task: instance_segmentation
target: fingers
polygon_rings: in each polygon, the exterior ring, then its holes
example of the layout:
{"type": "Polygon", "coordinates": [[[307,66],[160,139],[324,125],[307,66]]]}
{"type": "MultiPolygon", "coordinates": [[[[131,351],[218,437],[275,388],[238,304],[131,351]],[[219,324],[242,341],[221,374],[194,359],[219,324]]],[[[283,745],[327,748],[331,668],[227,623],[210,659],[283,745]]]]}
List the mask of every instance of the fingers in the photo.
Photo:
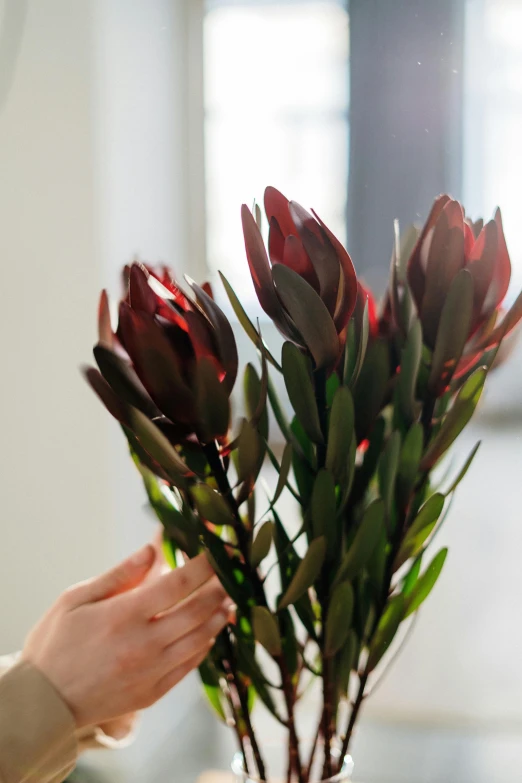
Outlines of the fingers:
{"type": "Polygon", "coordinates": [[[207,655],[212,646],[212,642],[209,641],[208,645],[190,658],[186,660],[181,664],[177,665],[166,673],[157,683],[154,694],[154,702],[163,696],[182,680],[187,675],[201,664],[207,655]]]}
{"type": "Polygon", "coordinates": [[[164,650],[161,661],[162,666],[169,670],[176,666],[180,666],[203,650],[207,650],[213,645],[215,638],[224,628],[228,620],[228,614],[224,608],[217,612],[206,622],[197,627],[185,636],[178,639],[164,650]]]}
{"type": "Polygon", "coordinates": [[[199,626],[208,622],[216,612],[221,611],[228,617],[233,607],[231,600],[227,596],[217,577],[213,577],[167,613],[158,618],[153,625],[158,641],[162,647],[167,647],[199,626]]]}
{"type": "Polygon", "coordinates": [[[106,573],[77,585],[68,592],[68,599],[72,604],[77,606],[86,603],[96,602],[119,594],[135,587],[143,581],[155,561],[155,553],[153,547],[149,544],[106,573]]]}
{"type": "Polygon", "coordinates": [[[161,576],[154,581],[144,585],[140,592],[139,596],[133,596],[139,603],[140,610],[146,618],[150,619],[168,610],[187,597],[212,577],[214,573],[205,555],[201,554],[182,567],[161,576]]]}

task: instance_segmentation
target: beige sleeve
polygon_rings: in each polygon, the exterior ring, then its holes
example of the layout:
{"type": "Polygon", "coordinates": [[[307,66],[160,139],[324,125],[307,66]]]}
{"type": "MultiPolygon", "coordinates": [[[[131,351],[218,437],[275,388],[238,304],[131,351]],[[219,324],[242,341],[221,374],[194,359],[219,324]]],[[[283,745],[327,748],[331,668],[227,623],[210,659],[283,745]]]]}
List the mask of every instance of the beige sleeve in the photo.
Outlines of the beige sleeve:
{"type": "MultiPolygon", "coordinates": [[[[104,748],[117,749],[127,745],[133,740],[137,719],[136,714],[126,715],[96,727],[77,729],[72,715],[55,689],[42,673],[28,663],[19,663],[19,653],[9,656],[0,656],[0,783],[57,783],[65,778],[74,767],[78,753],[91,748],[104,748]],[[9,758],[11,744],[10,733],[15,727],[15,716],[22,721],[23,736],[19,739],[23,759],[32,759],[32,748],[27,747],[30,737],[37,734],[35,721],[42,721],[48,732],[54,724],[56,734],[63,731],[63,741],[57,755],[42,759],[45,766],[39,767],[37,758],[28,762],[31,770],[22,777],[16,777],[17,772],[8,771],[4,757],[9,758]],[[59,764],[56,776],[50,764],[59,764]],[[31,731],[26,730],[31,719],[31,731]],[[62,752],[65,748],[65,758],[62,752]]],[[[43,737],[43,742],[49,743],[49,733],[43,737]]],[[[35,746],[36,755],[40,752],[35,746]]]]}
{"type": "Polygon", "coordinates": [[[78,750],[75,721],[72,714],[52,684],[38,669],[27,662],[19,662],[10,667],[0,678],[0,783],[61,783],[75,766],[78,750]]]}

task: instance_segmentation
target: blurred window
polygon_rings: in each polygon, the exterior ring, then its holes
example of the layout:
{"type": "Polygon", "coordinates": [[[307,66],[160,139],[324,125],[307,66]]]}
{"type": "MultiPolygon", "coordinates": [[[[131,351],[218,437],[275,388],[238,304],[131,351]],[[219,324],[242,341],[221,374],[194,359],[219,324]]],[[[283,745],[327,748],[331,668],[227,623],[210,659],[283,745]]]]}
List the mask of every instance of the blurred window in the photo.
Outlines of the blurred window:
{"type": "Polygon", "coordinates": [[[513,266],[511,295],[515,296],[522,286],[522,233],[520,229],[522,205],[522,2],[518,0],[467,0],[466,12],[464,118],[464,200],[469,213],[490,218],[496,205],[501,205],[506,237],[513,266]]]}
{"type": "Polygon", "coordinates": [[[245,258],[239,212],[240,203],[262,202],[264,186],[271,184],[307,207],[313,207],[343,242],[346,234],[345,222],[348,167],[348,16],[345,5],[335,0],[271,2],[209,0],[204,25],[205,128],[206,168],[207,250],[211,276],[223,270],[246,305],[255,307],[256,301],[245,258]]]}

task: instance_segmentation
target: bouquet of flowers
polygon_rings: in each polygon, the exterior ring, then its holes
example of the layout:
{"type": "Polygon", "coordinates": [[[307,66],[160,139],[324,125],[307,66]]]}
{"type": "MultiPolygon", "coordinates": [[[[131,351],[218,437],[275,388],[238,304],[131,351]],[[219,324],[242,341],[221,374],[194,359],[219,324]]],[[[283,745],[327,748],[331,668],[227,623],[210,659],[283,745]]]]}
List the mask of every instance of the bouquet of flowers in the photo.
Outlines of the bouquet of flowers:
{"type": "Polygon", "coordinates": [[[125,269],[125,293],[119,305],[117,329],[113,330],[107,295],[102,293],[99,309],[99,340],[93,351],[98,367],[86,369],[87,380],[123,430],[152,507],[162,524],[174,567],[204,550],[224,586],[237,605],[237,621],[222,633],[200,671],[206,694],[219,716],[234,726],[246,774],[267,782],[271,776],[251,718],[254,701],[259,700],[280,724],[287,740],[288,781],[327,780],[340,773],[365,696],[395,637],[400,638],[439,578],[448,550],[428,552],[445,518],[450,499],[476,454],[478,443],[456,475],[437,487],[432,473],[474,413],[500,341],[522,317],[522,294],[507,313],[501,309],[512,273],[499,211],[487,224],[470,222],[459,203],[446,195],[437,198],[424,228],[395,234],[388,287],[380,307],[357,276],[349,254],[321,219],[269,186],[264,195],[269,238],[265,247],[261,209],[241,208],[246,254],[259,304],[284,337],[281,355],[274,356],[225,277],[221,279],[238,322],[252,341],[258,362],[247,364],[242,375],[246,417],[231,424],[231,398],[238,372],[238,357],[232,325],[214,300],[210,286],[188,281],[184,290],[167,268],[155,269],[136,263],[125,269]],[[316,740],[305,756],[295,719],[309,679],[319,679],[322,693],[316,740]],[[258,479],[267,459],[276,477],[266,496],[258,479]],[[279,501],[291,495],[297,511],[284,519],[279,501]],[[272,379],[282,373],[288,400],[279,400],[272,379]]]}

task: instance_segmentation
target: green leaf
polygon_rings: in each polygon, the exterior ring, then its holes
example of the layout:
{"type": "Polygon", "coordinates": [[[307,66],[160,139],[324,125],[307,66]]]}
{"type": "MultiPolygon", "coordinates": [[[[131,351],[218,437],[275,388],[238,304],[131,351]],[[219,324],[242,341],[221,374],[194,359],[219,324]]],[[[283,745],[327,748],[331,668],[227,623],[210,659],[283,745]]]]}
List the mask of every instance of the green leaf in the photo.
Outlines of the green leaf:
{"type": "Polygon", "coordinates": [[[321,469],[317,475],[314,484],[311,501],[311,516],[313,535],[314,539],[324,535],[327,545],[327,558],[330,559],[335,552],[338,546],[336,520],[336,503],[335,484],[331,473],[325,469],[321,469]]]}
{"type": "Polygon", "coordinates": [[[380,459],[378,468],[379,476],[380,493],[383,500],[388,518],[392,516],[396,481],[401,443],[401,439],[399,431],[393,431],[389,437],[380,459]]]}
{"type": "Polygon", "coordinates": [[[446,496],[450,495],[456,488],[465,476],[469,469],[481,444],[481,441],[478,441],[473,448],[465,463],[457,476],[448,489],[445,493],[446,496]]]}
{"type": "Polygon", "coordinates": [[[281,630],[282,644],[282,649],[288,671],[292,678],[298,669],[299,661],[298,647],[292,615],[289,610],[282,610],[278,613],[279,625],[281,630]]]}
{"type": "Polygon", "coordinates": [[[422,561],[423,553],[422,551],[414,561],[409,571],[405,577],[403,582],[402,591],[401,591],[405,598],[408,598],[411,594],[415,586],[420,573],[422,561]]]}
{"type": "Polygon", "coordinates": [[[314,443],[323,443],[323,434],[322,434],[312,378],[312,372],[310,360],[294,345],[289,342],[285,342],[282,349],[282,364],[285,383],[289,399],[298,418],[306,432],[314,443]]]}
{"type": "MultiPolygon", "coordinates": [[[[358,379],[365,359],[368,346],[369,332],[369,312],[368,301],[366,301],[363,308],[360,323],[356,325],[357,355],[353,371],[349,380],[350,387],[353,389],[358,379]]],[[[348,382],[345,379],[345,384],[348,382]]]]}
{"type": "Polygon", "coordinates": [[[235,519],[229,506],[225,499],[217,492],[204,483],[200,483],[192,487],[190,492],[195,503],[197,511],[202,518],[218,526],[224,526],[228,525],[233,527],[235,523],[235,519]]]}
{"type": "Polygon", "coordinates": [[[370,436],[375,421],[381,410],[385,397],[390,374],[389,353],[388,343],[382,340],[375,340],[369,344],[361,371],[353,392],[355,413],[355,426],[358,442],[370,436]]]}
{"type": "Polygon", "coordinates": [[[333,320],[324,303],[314,289],[294,270],[282,264],[276,264],[272,269],[272,275],[277,290],[277,294],[296,326],[314,360],[316,369],[332,367],[337,361],[340,349],[339,338],[333,320]]]}
{"type": "Polygon", "coordinates": [[[293,448],[291,444],[287,443],[285,446],[283,454],[277,483],[275,492],[271,502],[271,506],[275,505],[281,494],[288,480],[290,469],[292,465],[293,448]]]}
{"type": "Polygon", "coordinates": [[[158,415],[158,409],[142,386],[134,371],[125,360],[104,345],[99,344],[94,347],[93,353],[101,373],[116,394],[128,404],[138,409],[149,418],[153,418],[158,415]]]}
{"type": "Polygon", "coordinates": [[[264,445],[256,428],[248,421],[244,420],[238,440],[238,460],[237,469],[239,482],[256,479],[261,467],[264,456],[264,445]]]}
{"type": "Polygon", "coordinates": [[[469,337],[473,313],[474,286],[472,275],[468,269],[461,269],[453,279],[442,309],[432,361],[431,370],[428,383],[428,388],[430,393],[437,395],[448,385],[463,354],[464,348],[469,337]]]}
{"type": "Polygon", "coordinates": [[[351,671],[356,668],[359,645],[359,641],[355,631],[352,628],[348,633],[346,640],[342,647],[337,654],[336,666],[337,702],[342,698],[348,696],[349,682],[351,671]]]}
{"type": "Polygon", "coordinates": [[[249,363],[245,366],[244,377],[244,387],[245,405],[248,417],[252,425],[256,426],[262,438],[268,440],[268,412],[266,404],[267,394],[268,377],[266,376],[263,383],[253,365],[249,363]]]}
{"type": "Polygon", "coordinates": [[[439,430],[429,446],[421,462],[421,471],[429,471],[451,445],[472,417],[481,395],[487,374],[487,369],[481,366],[470,376],[460,389],[452,406],[446,415],[439,430]]]}
{"type": "Polygon", "coordinates": [[[282,598],[278,608],[283,609],[295,603],[314,583],[320,574],[326,553],[326,541],[324,537],[319,537],[311,542],[305,556],[299,565],[291,582],[282,598]]]}
{"type": "Polygon", "coordinates": [[[415,318],[411,326],[401,357],[400,371],[397,382],[397,401],[402,419],[408,427],[416,418],[418,405],[416,398],[416,387],[422,352],[422,328],[419,320],[415,318]]]}
{"type": "Polygon", "coordinates": [[[240,669],[251,681],[260,699],[270,712],[280,723],[285,723],[279,714],[269,689],[269,684],[264,675],[257,661],[254,653],[250,648],[248,644],[242,641],[238,640],[236,650],[237,659],[240,669]]]}
{"type": "Polygon", "coordinates": [[[415,422],[408,431],[402,445],[400,454],[397,477],[397,487],[403,506],[407,504],[410,495],[415,485],[422,455],[423,445],[423,429],[421,423],[415,422]]]}
{"type": "Polygon", "coordinates": [[[370,672],[375,668],[388,649],[401,623],[405,616],[406,603],[403,595],[397,595],[390,600],[382,616],[371,644],[368,660],[367,667],[370,672]]]}
{"type": "Polygon", "coordinates": [[[217,715],[219,719],[226,723],[227,719],[223,704],[223,695],[219,680],[219,677],[213,663],[207,657],[199,667],[199,673],[206,696],[210,705],[217,715]]]}
{"type": "Polygon", "coordinates": [[[407,604],[405,617],[407,617],[417,610],[426,599],[431,592],[439,577],[445,562],[448,552],[448,548],[444,548],[437,553],[424,573],[419,577],[409,598],[407,604]]]}
{"type": "Polygon", "coordinates": [[[247,335],[258,349],[262,350],[265,354],[268,360],[277,370],[281,371],[281,367],[268,350],[263,342],[254,325],[246,313],[232,287],[224,275],[220,271],[219,274],[231,305],[237,318],[247,335]]]}
{"type": "Polygon", "coordinates": [[[348,385],[353,375],[357,359],[357,352],[356,329],[355,319],[353,316],[349,322],[347,329],[347,335],[344,353],[343,374],[343,385],[348,385]]]}
{"type": "Polygon", "coordinates": [[[137,409],[128,407],[129,425],[143,447],[153,459],[157,461],[170,477],[175,485],[183,488],[187,485],[183,477],[189,473],[187,466],[171,443],[153,422],[137,409]]]}
{"type": "Polygon", "coordinates": [[[252,622],[255,639],[275,658],[281,655],[282,649],[281,637],[279,627],[277,620],[266,607],[258,606],[252,607],[252,622]]]}
{"type": "Polygon", "coordinates": [[[269,553],[273,541],[274,527],[272,522],[266,521],[261,527],[252,544],[250,560],[252,567],[257,568],[269,553]]]}
{"type": "Polygon", "coordinates": [[[228,394],[224,386],[219,380],[215,367],[209,359],[203,358],[197,362],[195,374],[196,392],[196,405],[198,417],[198,433],[204,442],[210,442],[218,436],[226,434],[229,427],[230,411],[228,394]]]}
{"type": "Polygon", "coordinates": [[[337,389],[334,397],[330,415],[326,461],[327,468],[339,482],[345,480],[350,467],[349,462],[350,447],[354,436],[354,409],[353,400],[350,390],[346,387],[342,386],[337,389]]]}
{"type": "Polygon", "coordinates": [[[412,557],[416,556],[435,527],[442,512],[445,500],[445,496],[440,493],[435,493],[421,507],[417,516],[408,530],[400,548],[394,563],[394,570],[396,570],[407,560],[412,557]]]}
{"type": "Polygon", "coordinates": [[[336,654],[344,644],[348,635],[352,622],[354,606],[354,592],[350,582],[341,582],[334,587],[330,600],[326,621],[324,653],[326,657],[330,657],[336,654]]]}
{"type": "Polygon", "coordinates": [[[384,504],[381,499],[377,499],[368,506],[350,547],[344,556],[335,580],[335,584],[347,580],[351,581],[368,562],[381,538],[384,527],[384,504]]]}

